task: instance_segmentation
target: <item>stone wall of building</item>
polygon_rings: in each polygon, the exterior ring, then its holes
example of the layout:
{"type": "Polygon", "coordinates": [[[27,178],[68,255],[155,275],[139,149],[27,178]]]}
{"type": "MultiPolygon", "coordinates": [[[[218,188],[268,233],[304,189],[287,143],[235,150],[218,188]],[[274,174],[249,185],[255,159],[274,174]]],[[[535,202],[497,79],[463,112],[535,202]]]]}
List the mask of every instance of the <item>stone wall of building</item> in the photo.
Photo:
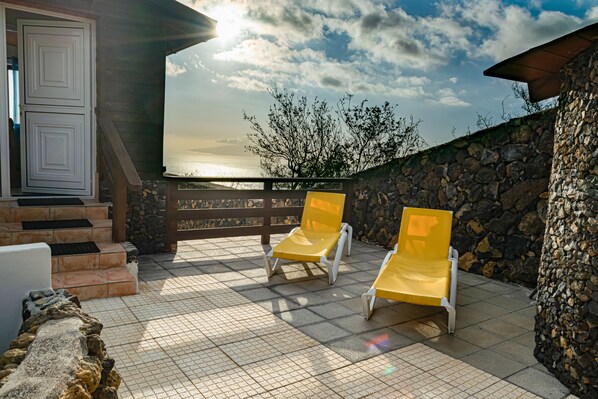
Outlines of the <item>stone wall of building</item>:
{"type": "Polygon", "coordinates": [[[166,181],[162,180],[144,180],[142,183],[142,188],[140,192],[129,192],[127,200],[128,209],[127,212],[127,239],[135,245],[141,254],[155,253],[165,251],[166,202],[166,181]]]}
{"type": "Polygon", "coordinates": [[[547,191],[553,147],[554,110],[542,113],[516,119],[495,127],[481,131],[356,175],[352,222],[356,239],[391,248],[396,243],[403,207],[408,206],[452,210],[455,216],[451,243],[460,253],[459,267],[466,271],[535,287],[543,239],[548,195],[547,191]]]}
{"type": "Polygon", "coordinates": [[[552,372],[577,395],[583,398],[598,398],[598,182],[598,45],[594,45],[567,65],[561,71],[562,84],[555,130],[555,153],[550,181],[548,215],[538,285],[538,313],[536,317],[536,358],[552,372]]]}
{"type": "Polygon", "coordinates": [[[107,355],[104,343],[100,337],[102,325],[97,319],[88,315],[81,310],[78,299],[64,290],[48,290],[31,292],[23,302],[23,323],[18,336],[10,343],[10,349],[0,356],[0,399],[34,398],[39,399],[73,399],[77,398],[118,399],[118,390],[121,380],[119,373],[114,369],[114,360],[107,355]]]}

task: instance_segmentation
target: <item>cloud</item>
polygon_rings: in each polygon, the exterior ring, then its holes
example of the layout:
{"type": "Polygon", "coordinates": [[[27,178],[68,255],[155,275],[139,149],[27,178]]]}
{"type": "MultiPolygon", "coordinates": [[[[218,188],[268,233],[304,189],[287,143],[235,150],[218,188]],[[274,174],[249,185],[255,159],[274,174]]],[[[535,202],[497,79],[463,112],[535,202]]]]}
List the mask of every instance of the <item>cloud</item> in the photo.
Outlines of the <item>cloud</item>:
{"type": "Polygon", "coordinates": [[[498,0],[470,0],[465,3],[455,3],[443,6],[443,11],[446,16],[453,19],[460,19],[472,26],[479,34],[477,40],[473,42],[468,53],[473,58],[489,58],[495,61],[499,61],[578,29],[591,22],[593,15],[590,10],[588,15],[583,19],[557,11],[542,10],[534,15],[527,9],[514,5],[505,5],[498,0]]]}
{"type": "MultiPolygon", "coordinates": [[[[519,5],[506,5],[498,0],[463,0],[438,2],[428,15],[410,14],[404,9],[386,0],[306,0],[299,2],[288,0],[201,0],[181,0],[210,16],[210,9],[235,8],[243,18],[243,31],[234,42],[213,47],[209,68],[196,60],[181,67],[169,66],[169,73],[184,73],[187,68],[195,67],[211,73],[213,80],[243,91],[263,91],[273,85],[299,88],[310,87],[343,93],[387,95],[402,98],[424,98],[434,103],[451,106],[469,106],[468,102],[460,98],[465,93],[432,95],[443,83],[434,77],[436,71],[446,66],[501,60],[598,19],[598,6],[588,10],[584,18],[538,8],[540,0],[529,0],[527,5],[535,9],[533,13],[519,5]]],[[[468,80],[454,75],[447,80],[453,84],[468,80]]]]}
{"type": "Polygon", "coordinates": [[[464,100],[458,98],[457,96],[451,88],[442,88],[438,90],[436,99],[429,99],[428,102],[434,104],[447,106],[454,107],[468,107],[472,105],[464,100]]]}
{"type": "Polygon", "coordinates": [[[323,76],[320,81],[321,85],[323,86],[327,86],[331,87],[338,88],[343,86],[343,83],[339,80],[335,78],[328,76],[323,76]]]}
{"type": "Polygon", "coordinates": [[[187,72],[187,69],[183,66],[175,64],[170,58],[166,58],[166,75],[171,77],[175,77],[179,75],[183,74],[187,72]]]}

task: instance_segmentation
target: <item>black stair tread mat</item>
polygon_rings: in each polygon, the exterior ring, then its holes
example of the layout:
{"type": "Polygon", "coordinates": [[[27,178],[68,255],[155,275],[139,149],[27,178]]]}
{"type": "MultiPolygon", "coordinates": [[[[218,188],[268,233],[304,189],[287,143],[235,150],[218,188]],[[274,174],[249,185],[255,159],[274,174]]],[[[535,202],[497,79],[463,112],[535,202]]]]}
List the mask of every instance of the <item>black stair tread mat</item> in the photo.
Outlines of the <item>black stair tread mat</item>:
{"type": "Polygon", "coordinates": [[[33,206],[48,206],[71,205],[84,205],[83,201],[78,198],[29,198],[25,199],[21,198],[17,200],[18,205],[22,207],[33,206]]]}
{"type": "Polygon", "coordinates": [[[52,256],[72,255],[81,254],[99,253],[100,251],[97,245],[93,242],[83,242],[79,243],[75,243],[53,244],[49,244],[51,251],[52,256]]]}
{"type": "Polygon", "coordinates": [[[36,230],[41,229],[45,230],[54,229],[79,228],[88,227],[93,227],[93,226],[88,219],[68,219],[66,220],[55,220],[33,221],[25,221],[21,222],[23,230],[36,230]]]}

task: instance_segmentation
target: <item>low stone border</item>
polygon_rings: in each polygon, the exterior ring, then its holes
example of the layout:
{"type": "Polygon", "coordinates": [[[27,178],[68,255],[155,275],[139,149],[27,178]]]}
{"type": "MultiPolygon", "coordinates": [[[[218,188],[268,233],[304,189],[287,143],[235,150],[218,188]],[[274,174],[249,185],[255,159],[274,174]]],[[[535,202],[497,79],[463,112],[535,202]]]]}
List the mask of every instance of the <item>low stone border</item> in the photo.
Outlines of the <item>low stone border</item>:
{"type": "Polygon", "coordinates": [[[0,358],[0,399],[32,398],[43,399],[118,399],[117,391],[121,381],[120,375],[114,368],[114,360],[106,355],[105,345],[100,336],[103,325],[95,318],[82,311],[78,299],[65,290],[50,290],[31,292],[23,302],[23,315],[24,321],[18,337],[11,342],[10,347],[0,358]]]}

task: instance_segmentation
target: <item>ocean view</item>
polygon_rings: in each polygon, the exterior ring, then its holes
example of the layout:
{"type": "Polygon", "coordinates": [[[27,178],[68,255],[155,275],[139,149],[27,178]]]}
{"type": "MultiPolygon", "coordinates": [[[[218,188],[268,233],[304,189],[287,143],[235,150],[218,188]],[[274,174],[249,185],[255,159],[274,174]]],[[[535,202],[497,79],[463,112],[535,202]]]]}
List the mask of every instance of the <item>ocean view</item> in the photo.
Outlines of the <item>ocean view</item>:
{"type": "Polygon", "coordinates": [[[181,150],[163,155],[167,173],[185,176],[227,177],[261,177],[261,171],[259,167],[259,158],[249,155],[245,156],[241,155],[227,155],[199,152],[192,150],[181,150]]]}

